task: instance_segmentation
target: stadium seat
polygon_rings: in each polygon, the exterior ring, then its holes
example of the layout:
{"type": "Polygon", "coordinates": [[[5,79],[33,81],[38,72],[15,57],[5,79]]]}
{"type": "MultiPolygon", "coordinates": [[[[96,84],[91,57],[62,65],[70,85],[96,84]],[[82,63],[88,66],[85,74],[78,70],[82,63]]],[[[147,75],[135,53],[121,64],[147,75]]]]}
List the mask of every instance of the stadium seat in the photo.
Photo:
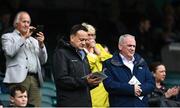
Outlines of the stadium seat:
{"type": "Polygon", "coordinates": [[[0,98],[4,107],[6,107],[10,105],[10,95],[8,94],[3,94],[5,93],[1,94],[0,93],[0,98]]]}
{"type": "Polygon", "coordinates": [[[52,89],[42,87],[41,90],[42,95],[48,96],[51,97],[56,97],[56,91],[55,91],[52,89]]]}
{"type": "Polygon", "coordinates": [[[42,95],[41,102],[41,107],[53,107],[53,102],[52,98],[48,96],[42,95]]]}
{"type": "Polygon", "coordinates": [[[43,88],[48,88],[53,90],[56,91],[56,90],[55,86],[53,82],[44,82],[43,84],[43,88]]]}
{"type": "MultiPolygon", "coordinates": [[[[41,90],[42,98],[44,98],[46,99],[41,101],[45,101],[46,100],[47,101],[51,100],[52,104],[51,102],[52,106],[55,106],[57,102],[56,101],[56,91],[51,88],[42,87],[41,90]]],[[[48,103],[48,104],[49,104],[50,103],[48,103]]],[[[45,104],[44,103],[44,105],[45,105],[45,104]]],[[[46,103],[47,103],[47,102],[46,102],[46,103]]]]}

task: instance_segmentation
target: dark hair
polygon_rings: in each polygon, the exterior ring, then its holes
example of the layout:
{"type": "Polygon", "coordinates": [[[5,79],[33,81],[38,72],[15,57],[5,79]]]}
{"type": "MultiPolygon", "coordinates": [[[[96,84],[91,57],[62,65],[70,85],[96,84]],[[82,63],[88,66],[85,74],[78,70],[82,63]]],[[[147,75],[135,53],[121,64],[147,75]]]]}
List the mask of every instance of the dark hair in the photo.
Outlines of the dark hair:
{"type": "Polygon", "coordinates": [[[87,32],[88,31],[86,27],[85,27],[80,24],[76,24],[78,25],[75,25],[71,28],[70,35],[76,34],[79,30],[82,30],[87,32]]]}
{"type": "Polygon", "coordinates": [[[150,66],[151,67],[149,67],[151,72],[155,73],[155,71],[156,71],[158,66],[160,65],[164,65],[164,64],[158,61],[157,62],[153,62],[150,66]]]}
{"type": "Polygon", "coordinates": [[[23,93],[28,90],[23,86],[21,85],[17,85],[13,86],[10,90],[10,94],[13,98],[16,94],[16,91],[21,91],[23,93]]]}

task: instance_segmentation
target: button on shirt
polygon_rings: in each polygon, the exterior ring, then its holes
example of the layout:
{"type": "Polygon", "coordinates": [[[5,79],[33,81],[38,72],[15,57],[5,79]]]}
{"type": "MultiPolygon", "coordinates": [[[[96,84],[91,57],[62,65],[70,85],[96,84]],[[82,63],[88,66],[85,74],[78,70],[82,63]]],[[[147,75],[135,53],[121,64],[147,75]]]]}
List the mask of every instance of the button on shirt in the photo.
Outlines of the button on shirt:
{"type": "Polygon", "coordinates": [[[24,50],[26,55],[27,62],[28,66],[27,64],[28,71],[33,73],[37,72],[37,56],[35,52],[35,47],[30,39],[26,39],[24,50]]]}
{"type": "Polygon", "coordinates": [[[133,70],[134,66],[133,62],[135,59],[133,56],[132,60],[128,61],[121,53],[120,55],[124,64],[125,65],[130,69],[132,74],[133,74],[133,70]]]}

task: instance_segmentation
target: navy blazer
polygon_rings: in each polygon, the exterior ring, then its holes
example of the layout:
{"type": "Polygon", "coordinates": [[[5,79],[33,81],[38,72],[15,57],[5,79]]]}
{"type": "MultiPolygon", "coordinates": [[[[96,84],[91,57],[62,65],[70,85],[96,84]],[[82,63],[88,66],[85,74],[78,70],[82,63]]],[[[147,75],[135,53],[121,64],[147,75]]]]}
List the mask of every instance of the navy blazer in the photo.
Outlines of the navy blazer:
{"type": "Polygon", "coordinates": [[[133,74],[132,74],[130,69],[126,66],[123,63],[122,59],[119,54],[120,53],[116,52],[111,59],[106,60],[103,64],[104,71],[108,78],[103,81],[105,88],[109,94],[109,99],[111,108],[112,107],[117,106],[124,107],[128,106],[130,107],[139,106],[143,107],[144,106],[148,106],[148,103],[147,94],[151,93],[154,89],[155,85],[155,82],[152,73],[150,72],[148,67],[146,63],[143,58],[136,54],[134,56],[135,60],[134,61],[134,65],[133,74]],[[134,90],[134,86],[129,84],[128,83],[132,76],[134,76],[140,81],[141,85],[140,84],[142,91],[141,95],[144,96],[142,100],[141,100],[136,96],[135,95],[134,90]]]}

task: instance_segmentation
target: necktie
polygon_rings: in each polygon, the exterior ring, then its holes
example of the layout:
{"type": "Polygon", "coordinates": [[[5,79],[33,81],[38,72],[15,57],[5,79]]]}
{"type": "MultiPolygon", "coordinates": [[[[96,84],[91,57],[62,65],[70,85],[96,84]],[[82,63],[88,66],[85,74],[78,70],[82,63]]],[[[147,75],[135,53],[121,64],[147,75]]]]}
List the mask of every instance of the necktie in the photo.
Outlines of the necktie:
{"type": "Polygon", "coordinates": [[[82,59],[83,60],[85,56],[85,54],[83,50],[79,50],[79,53],[82,59]]]}

